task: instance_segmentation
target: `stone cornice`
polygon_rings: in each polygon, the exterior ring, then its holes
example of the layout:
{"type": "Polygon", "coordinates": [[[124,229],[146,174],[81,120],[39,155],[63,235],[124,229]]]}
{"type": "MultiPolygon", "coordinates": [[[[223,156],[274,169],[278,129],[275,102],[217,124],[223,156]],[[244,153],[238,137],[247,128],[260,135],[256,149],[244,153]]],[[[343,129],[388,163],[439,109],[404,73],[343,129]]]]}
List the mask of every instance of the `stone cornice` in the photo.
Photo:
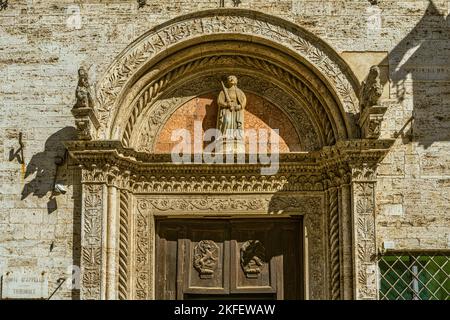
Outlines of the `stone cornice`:
{"type": "MultiPolygon", "coordinates": [[[[138,152],[130,148],[124,147],[120,141],[113,140],[83,141],[67,141],[65,144],[72,157],[81,162],[100,161],[103,159],[113,160],[118,162],[123,161],[128,162],[131,167],[135,164],[146,168],[157,167],[159,171],[163,167],[168,169],[173,168],[178,172],[185,170],[203,171],[213,167],[214,171],[221,168],[228,170],[234,166],[225,164],[221,165],[199,164],[173,164],[171,158],[171,154],[151,154],[143,152],[138,152]]],[[[284,166],[306,167],[326,167],[332,165],[343,163],[351,164],[366,163],[378,163],[385,155],[394,142],[393,140],[377,140],[361,139],[359,140],[338,141],[333,147],[324,147],[322,150],[305,153],[288,153],[279,155],[280,164],[284,166]]],[[[255,168],[259,169],[262,165],[243,164],[245,165],[237,165],[245,169],[255,168]]],[[[247,164],[250,155],[245,154],[247,164]]],[[[192,161],[193,163],[196,155],[192,155],[192,161]]]]}
{"type": "MultiPolygon", "coordinates": [[[[267,176],[261,175],[262,164],[248,164],[249,155],[245,155],[247,164],[172,164],[170,154],[152,154],[137,152],[132,149],[126,148],[118,141],[71,141],[66,143],[74,165],[80,166],[83,170],[83,183],[106,183],[138,193],[186,192],[191,193],[226,192],[276,192],[319,191],[349,183],[352,177],[369,179],[366,168],[374,168],[383,158],[392,144],[393,140],[353,140],[338,142],[334,147],[326,147],[319,152],[279,154],[279,170],[275,175],[267,176]]],[[[374,173],[373,169],[369,177],[373,179],[374,173]]]]}

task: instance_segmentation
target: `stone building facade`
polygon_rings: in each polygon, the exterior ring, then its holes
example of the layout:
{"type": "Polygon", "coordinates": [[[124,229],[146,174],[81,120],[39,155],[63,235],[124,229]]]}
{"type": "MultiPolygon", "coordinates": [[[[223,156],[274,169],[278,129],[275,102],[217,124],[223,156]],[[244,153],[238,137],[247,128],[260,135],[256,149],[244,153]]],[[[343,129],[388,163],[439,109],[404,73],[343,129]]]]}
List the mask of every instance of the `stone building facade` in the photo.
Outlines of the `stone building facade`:
{"type": "Polygon", "coordinates": [[[7,277],[21,272],[44,275],[51,299],[183,299],[198,294],[264,294],[271,298],[336,299],[431,298],[450,299],[449,263],[450,235],[450,41],[450,1],[434,0],[391,1],[227,0],[170,0],[1,1],[0,13],[0,272],[3,276],[3,299],[7,277]],[[216,126],[218,107],[215,99],[222,89],[220,81],[232,73],[247,98],[244,129],[279,129],[280,146],[279,171],[270,175],[261,174],[262,163],[210,164],[202,162],[173,164],[171,132],[183,128],[194,135],[196,120],[202,133],[216,126]],[[267,244],[273,240],[258,225],[290,221],[298,221],[297,239],[277,254],[267,244]],[[396,262],[413,275],[401,288],[392,286],[389,272],[399,273],[396,262]],[[214,268],[201,267],[202,252],[210,252],[214,268]],[[242,263],[248,247],[256,243],[254,257],[242,263]],[[416,275],[422,265],[430,281],[416,275]],[[405,262],[406,256],[419,263],[419,269],[405,262]],[[420,261],[438,265],[434,273],[420,261]],[[287,267],[289,254],[296,255],[296,262],[287,267]],[[173,241],[166,234],[178,229],[173,241]],[[233,234],[235,221],[243,221],[233,234]],[[432,289],[425,287],[431,281],[437,282],[432,289]],[[299,285],[295,288],[288,285],[290,279],[299,285]],[[232,232],[220,233],[230,225],[232,232]]]}

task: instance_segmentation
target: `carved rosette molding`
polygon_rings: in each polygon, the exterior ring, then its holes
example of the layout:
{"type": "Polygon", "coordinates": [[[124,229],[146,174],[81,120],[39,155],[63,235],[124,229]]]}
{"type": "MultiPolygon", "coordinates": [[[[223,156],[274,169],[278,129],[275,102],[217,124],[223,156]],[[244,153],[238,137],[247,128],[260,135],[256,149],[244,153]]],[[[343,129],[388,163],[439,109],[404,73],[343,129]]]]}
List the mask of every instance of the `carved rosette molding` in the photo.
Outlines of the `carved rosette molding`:
{"type": "Polygon", "coordinates": [[[374,166],[364,166],[353,169],[353,180],[352,185],[354,225],[355,274],[356,290],[355,295],[357,299],[377,299],[377,281],[376,240],[375,227],[376,229],[375,212],[375,196],[376,170],[374,166]]]}
{"type": "Polygon", "coordinates": [[[259,38],[268,40],[272,43],[283,45],[287,48],[294,51],[318,70],[332,83],[344,106],[346,111],[356,114],[358,110],[357,98],[355,94],[357,85],[355,81],[346,68],[345,64],[333,50],[321,40],[297,26],[286,21],[260,13],[246,10],[215,10],[201,12],[177,18],[162,26],[154,29],[143,36],[132,46],[125,51],[121,55],[109,69],[97,87],[97,96],[99,100],[99,105],[96,110],[99,116],[102,126],[106,127],[109,120],[115,112],[119,99],[126,87],[128,81],[156,56],[163,51],[185,41],[216,34],[239,34],[251,37],[255,42],[259,38]]]}
{"type": "Polygon", "coordinates": [[[101,299],[102,242],[103,205],[103,185],[83,185],[83,201],[82,218],[81,268],[81,299],[88,300],[93,299],[97,300],[101,299]]]}

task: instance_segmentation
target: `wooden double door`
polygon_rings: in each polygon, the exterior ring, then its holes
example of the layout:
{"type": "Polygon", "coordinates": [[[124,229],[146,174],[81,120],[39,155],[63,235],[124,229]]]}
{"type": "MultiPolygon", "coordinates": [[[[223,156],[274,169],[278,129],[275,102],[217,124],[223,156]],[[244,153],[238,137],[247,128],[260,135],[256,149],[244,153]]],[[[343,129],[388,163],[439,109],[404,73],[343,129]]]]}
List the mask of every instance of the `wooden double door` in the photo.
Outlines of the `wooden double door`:
{"type": "Polygon", "coordinates": [[[162,219],[157,221],[156,262],[156,299],[303,299],[303,264],[302,260],[303,242],[301,219],[196,219],[162,219]]]}

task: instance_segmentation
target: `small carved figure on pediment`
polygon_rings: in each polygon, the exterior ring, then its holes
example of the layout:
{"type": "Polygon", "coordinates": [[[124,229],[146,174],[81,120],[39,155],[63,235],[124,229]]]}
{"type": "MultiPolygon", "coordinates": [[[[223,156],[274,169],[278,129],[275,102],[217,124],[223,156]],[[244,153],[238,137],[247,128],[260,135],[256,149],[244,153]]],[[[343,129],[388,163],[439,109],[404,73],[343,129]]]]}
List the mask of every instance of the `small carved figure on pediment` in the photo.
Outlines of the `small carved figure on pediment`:
{"type": "Polygon", "coordinates": [[[83,67],[79,67],[78,74],[79,78],[77,87],[76,92],[76,102],[73,108],[94,108],[94,102],[93,97],[88,78],[88,74],[86,69],[83,67]]]}
{"type": "Polygon", "coordinates": [[[365,109],[379,104],[379,101],[381,97],[383,90],[380,79],[380,70],[378,66],[372,66],[370,70],[369,74],[365,81],[362,82],[361,92],[360,97],[360,103],[361,111],[362,113],[365,109]]]}

